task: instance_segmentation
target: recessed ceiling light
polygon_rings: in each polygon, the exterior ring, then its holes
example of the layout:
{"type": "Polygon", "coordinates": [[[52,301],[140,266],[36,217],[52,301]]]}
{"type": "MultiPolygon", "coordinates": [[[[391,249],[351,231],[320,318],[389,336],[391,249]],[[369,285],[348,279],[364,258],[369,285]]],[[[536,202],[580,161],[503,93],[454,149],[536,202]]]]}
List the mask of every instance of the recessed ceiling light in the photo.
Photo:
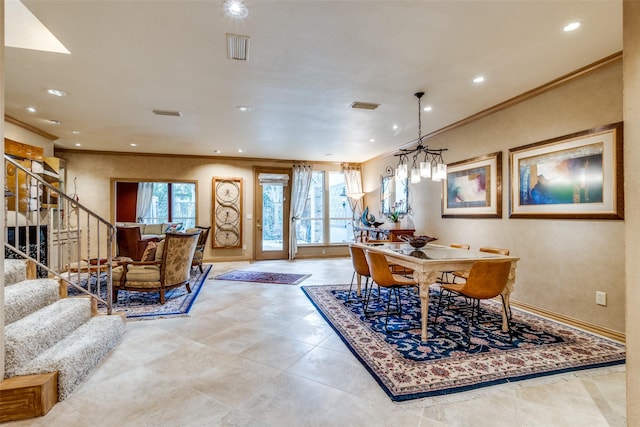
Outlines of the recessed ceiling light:
{"type": "Polygon", "coordinates": [[[46,120],[51,124],[58,125],[62,124],[62,122],[58,120],[54,120],[53,119],[49,120],[46,120]]]}
{"type": "Polygon", "coordinates": [[[26,110],[32,113],[35,113],[36,111],[35,107],[29,106],[25,107],[26,110]]]}
{"type": "Polygon", "coordinates": [[[473,79],[473,82],[477,84],[480,83],[484,82],[485,78],[482,76],[478,76],[473,79]]]}
{"type": "Polygon", "coordinates": [[[227,16],[238,19],[242,19],[247,17],[249,12],[247,6],[240,0],[225,0],[223,3],[223,8],[227,16]]]}
{"type": "Polygon", "coordinates": [[[62,96],[66,96],[66,94],[64,91],[56,89],[47,89],[47,92],[52,95],[62,97],[62,96]]]}
{"type": "Polygon", "coordinates": [[[581,26],[581,23],[579,22],[573,22],[564,26],[563,29],[564,32],[569,32],[573,31],[577,29],[581,26]]]}
{"type": "Polygon", "coordinates": [[[220,154],[222,152],[219,150],[214,150],[215,155],[216,154],[220,154]]]}
{"type": "Polygon", "coordinates": [[[395,123],[392,127],[392,130],[396,130],[398,129],[398,125],[396,124],[395,123]]]}
{"type": "Polygon", "coordinates": [[[423,109],[423,111],[428,112],[432,111],[432,106],[428,106],[430,105],[426,106],[423,109]]]}
{"type": "Polygon", "coordinates": [[[238,149],[238,153],[242,153],[245,151],[242,149],[238,149]]]}
{"type": "Polygon", "coordinates": [[[130,145],[131,147],[135,147],[138,145],[135,143],[131,143],[130,145]]]}
{"type": "Polygon", "coordinates": [[[79,147],[83,144],[80,143],[75,143],[75,146],[79,147]]]}
{"type": "Polygon", "coordinates": [[[368,141],[372,143],[376,141],[374,140],[376,139],[372,138],[368,141]]]}
{"type": "Polygon", "coordinates": [[[74,130],[70,133],[75,134],[80,134],[80,131],[76,130],[74,130]]]}
{"type": "Polygon", "coordinates": [[[251,107],[247,106],[237,106],[236,109],[242,112],[247,112],[251,111],[251,107]]]}

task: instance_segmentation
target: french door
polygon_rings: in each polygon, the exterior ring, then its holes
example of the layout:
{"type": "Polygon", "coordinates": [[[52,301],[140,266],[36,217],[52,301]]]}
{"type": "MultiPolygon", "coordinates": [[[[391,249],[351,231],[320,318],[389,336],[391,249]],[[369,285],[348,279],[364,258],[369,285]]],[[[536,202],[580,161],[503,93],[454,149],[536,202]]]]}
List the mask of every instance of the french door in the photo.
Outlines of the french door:
{"type": "Polygon", "coordinates": [[[255,168],[255,189],[254,210],[255,214],[254,231],[254,256],[256,260],[287,259],[289,250],[290,186],[291,170],[279,168],[255,168]]]}

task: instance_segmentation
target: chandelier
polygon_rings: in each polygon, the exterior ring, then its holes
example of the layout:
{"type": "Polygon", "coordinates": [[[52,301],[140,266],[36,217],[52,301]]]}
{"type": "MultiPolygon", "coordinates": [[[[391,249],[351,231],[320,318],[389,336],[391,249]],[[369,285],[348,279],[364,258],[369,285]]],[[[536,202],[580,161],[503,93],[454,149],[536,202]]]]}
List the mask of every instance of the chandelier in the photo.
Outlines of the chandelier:
{"type": "Polygon", "coordinates": [[[410,183],[419,183],[422,178],[431,178],[432,181],[437,182],[447,179],[447,168],[442,156],[442,153],[448,149],[431,149],[427,146],[422,144],[423,140],[421,129],[421,99],[425,92],[418,92],[414,94],[418,100],[418,136],[417,141],[418,145],[413,149],[400,149],[398,154],[394,155],[400,158],[394,175],[399,179],[404,180],[410,177],[410,183]],[[409,164],[411,161],[411,168],[409,172],[409,164]]]}

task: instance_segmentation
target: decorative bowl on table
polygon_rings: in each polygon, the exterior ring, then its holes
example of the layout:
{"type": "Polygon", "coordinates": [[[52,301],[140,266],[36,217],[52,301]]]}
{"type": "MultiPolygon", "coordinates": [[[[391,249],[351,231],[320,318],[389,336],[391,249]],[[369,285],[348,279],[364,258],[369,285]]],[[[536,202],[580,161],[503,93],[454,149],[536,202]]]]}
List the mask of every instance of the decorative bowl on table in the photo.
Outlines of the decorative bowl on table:
{"type": "Polygon", "coordinates": [[[404,241],[408,243],[415,248],[422,248],[428,243],[432,241],[438,240],[437,238],[428,236],[411,236],[403,235],[399,237],[404,241]]]}

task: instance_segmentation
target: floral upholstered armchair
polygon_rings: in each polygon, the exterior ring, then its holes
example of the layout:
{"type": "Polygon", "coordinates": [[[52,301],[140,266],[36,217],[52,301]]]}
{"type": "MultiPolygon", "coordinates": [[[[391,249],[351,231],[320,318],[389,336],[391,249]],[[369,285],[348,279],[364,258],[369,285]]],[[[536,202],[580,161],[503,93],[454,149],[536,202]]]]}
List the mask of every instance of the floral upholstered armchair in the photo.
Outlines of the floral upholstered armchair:
{"type": "Polygon", "coordinates": [[[125,261],[119,266],[113,269],[113,301],[117,303],[118,293],[121,290],[144,292],[159,292],[161,305],[166,302],[165,291],[184,285],[189,293],[191,292],[189,282],[193,259],[200,232],[194,233],[167,233],[165,239],[157,243],[156,247],[148,246],[142,261],[125,261]],[[154,248],[156,253],[151,253],[154,248]]]}

